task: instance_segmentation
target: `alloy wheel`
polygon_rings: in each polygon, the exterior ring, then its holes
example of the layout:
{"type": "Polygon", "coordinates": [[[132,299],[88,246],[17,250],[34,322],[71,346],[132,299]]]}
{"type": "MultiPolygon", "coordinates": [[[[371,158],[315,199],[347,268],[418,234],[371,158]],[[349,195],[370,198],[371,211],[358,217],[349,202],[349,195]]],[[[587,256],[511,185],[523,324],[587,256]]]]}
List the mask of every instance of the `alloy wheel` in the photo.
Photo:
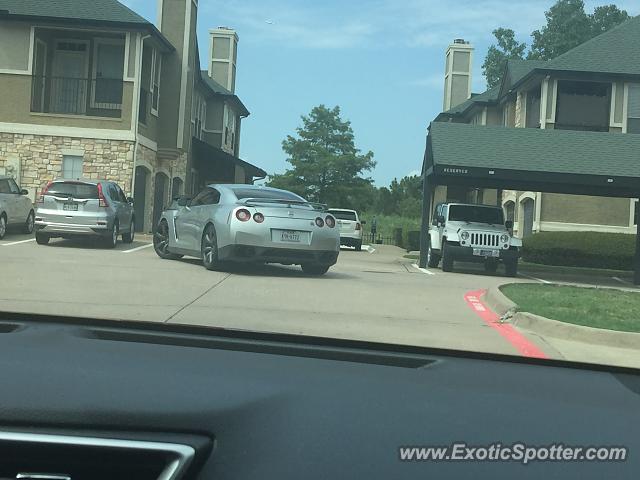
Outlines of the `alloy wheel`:
{"type": "Polygon", "coordinates": [[[6,233],[6,220],[4,216],[0,216],[0,239],[4,237],[6,233]]]}
{"type": "Polygon", "coordinates": [[[212,225],[209,225],[205,230],[202,241],[202,257],[204,266],[208,269],[212,269],[216,266],[217,262],[218,250],[216,234],[214,229],[212,225]]]}
{"type": "Polygon", "coordinates": [[[154,248],[159,255],[165,255],[169,254],[168,247],[169,241],[169,237],[168,226],[166,222],[162,221],[158,226],[154,234],[153,239],[154,248]]]}

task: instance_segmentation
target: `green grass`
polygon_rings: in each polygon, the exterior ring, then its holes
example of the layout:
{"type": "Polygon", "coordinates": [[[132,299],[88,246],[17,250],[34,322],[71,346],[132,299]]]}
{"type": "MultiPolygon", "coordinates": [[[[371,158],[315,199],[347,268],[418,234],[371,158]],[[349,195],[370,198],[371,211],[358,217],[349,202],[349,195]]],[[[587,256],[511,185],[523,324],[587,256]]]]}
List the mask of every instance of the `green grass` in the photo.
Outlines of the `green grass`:
{"type": "Polygon", "coordinates": [[[628,277],[631,272],[624,270],[579,267],[561,266],[549,265],[526,262],[521,260],[519,263],[521,269],[530,272],[543,272],[567,274],[574,274],[612,277],[610,276],[628,277]]]}
{"type": "Polygon", "coordinates": [[[386,215],[370,213],[360,213],[360,219],[367,221],[363,228],[365,233],[369,234],[371,231],[371,221],[374,215],[376,216],[377,224],[377,234],[385,237],[392,237],[395,228],[402,228],[405,236],[407,231],[416,230],[420,230],[421,218],[410,218],[397,215],[386,215]]]}
{"type": "Polygon", "coordinates": [[[619,291],[620,290],[587,288],[568,286],[525,284],[512,284],[501,287],[501,291],[518,305],[518,309],[548,318],[578,325],[604,329],[632,332],[640,332],[640,293],[619,291]]]}

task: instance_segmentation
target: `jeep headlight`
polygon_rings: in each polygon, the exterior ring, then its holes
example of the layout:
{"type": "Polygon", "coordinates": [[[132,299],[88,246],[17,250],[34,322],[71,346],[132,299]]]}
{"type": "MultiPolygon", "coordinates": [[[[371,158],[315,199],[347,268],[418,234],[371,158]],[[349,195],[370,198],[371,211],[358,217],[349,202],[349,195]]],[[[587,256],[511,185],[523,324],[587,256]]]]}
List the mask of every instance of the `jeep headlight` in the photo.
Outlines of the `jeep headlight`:
{"type": "Polygon", "coordinates": [[[505,234],[502,234],[500,237],[500,242],[502,243],[506,243],[508,242],[510,238],[509,235],[505,234]]]}
{"type": "Polygon", "coordinates": [[[460,239],[464,241],[468,240],[470,236],[469,232],[464,231],[460,233],[460,239]]]}

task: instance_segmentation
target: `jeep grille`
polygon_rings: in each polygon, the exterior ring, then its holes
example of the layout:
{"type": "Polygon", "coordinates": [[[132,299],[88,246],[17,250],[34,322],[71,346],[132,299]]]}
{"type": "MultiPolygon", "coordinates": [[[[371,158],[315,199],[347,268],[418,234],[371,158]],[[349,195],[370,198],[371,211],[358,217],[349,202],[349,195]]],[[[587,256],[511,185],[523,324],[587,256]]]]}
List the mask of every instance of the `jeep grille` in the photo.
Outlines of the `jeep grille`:
{"type": "Polygon", "coordinates": [[[500,234],[478,233],[471,233],[470,244],[474,247],[492,247],[499,248],[499,240],[500,234]]]}

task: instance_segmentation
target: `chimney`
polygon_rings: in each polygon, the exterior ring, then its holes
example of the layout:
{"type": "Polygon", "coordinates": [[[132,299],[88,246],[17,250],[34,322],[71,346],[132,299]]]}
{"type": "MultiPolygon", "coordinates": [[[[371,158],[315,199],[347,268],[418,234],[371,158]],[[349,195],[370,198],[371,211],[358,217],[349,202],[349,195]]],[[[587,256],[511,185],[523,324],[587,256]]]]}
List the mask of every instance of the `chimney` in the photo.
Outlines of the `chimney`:
{"type": "Polygon", "coordinates": [[[472,64],[474,47],[468,42],[463,39],[455,39],[452,44],[447,47],[446,54],[445,77],[445,84],[443,104],[443,111],[447,111],[451,108],[456,106],[468,99],[471,95],[472,75],[472,64]]]}
{"type": "Polygon", "coordinates": [[[235,92],[236,67],[238,36],[233,29],[226,27],[217,27],[219,28],[209,30],[210,38],[210,43],[208,73],[210,77],[233,93],[235,92]]]}

